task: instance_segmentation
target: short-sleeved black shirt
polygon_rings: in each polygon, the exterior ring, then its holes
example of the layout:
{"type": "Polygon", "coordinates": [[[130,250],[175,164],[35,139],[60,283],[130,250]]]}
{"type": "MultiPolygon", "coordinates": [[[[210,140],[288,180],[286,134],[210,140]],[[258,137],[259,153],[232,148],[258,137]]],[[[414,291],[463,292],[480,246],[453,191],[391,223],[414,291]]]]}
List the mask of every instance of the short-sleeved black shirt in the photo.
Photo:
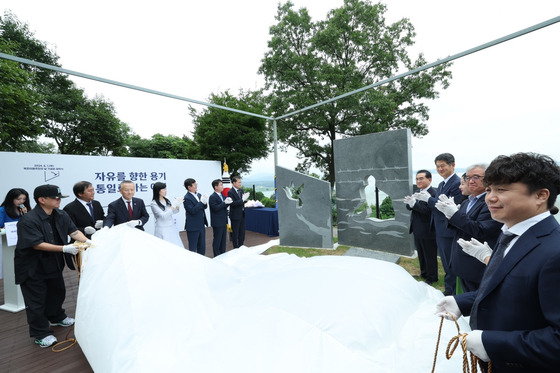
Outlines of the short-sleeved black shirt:
{"type": "MultiPolygon", "coordinates": [[[[60,245],[68,244],[68,235],[77,229],[67,213],[59,209],[54,209],[49,217],[38,203],[34,208],[20,219],[17,226],[18,240],[15,251],[14,263],[15,267],[15,283],[19,284],[25,281],[28,277],[35,278],[50,278],[62,276],[62,270],[64,269],[65,255],[60,252],[50,252],[33,249],[33,247],[44,242],[60,245]]],[[[67,254],[66,262],[71,269],[74,269],[71,257],[67,254]]]]}

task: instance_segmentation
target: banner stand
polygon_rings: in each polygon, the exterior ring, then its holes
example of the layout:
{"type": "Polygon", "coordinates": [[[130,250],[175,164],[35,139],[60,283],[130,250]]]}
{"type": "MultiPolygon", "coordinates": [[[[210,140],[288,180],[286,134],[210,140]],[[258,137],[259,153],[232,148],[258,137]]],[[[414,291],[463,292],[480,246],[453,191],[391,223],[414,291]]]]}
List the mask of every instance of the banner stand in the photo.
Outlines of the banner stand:
{"type": "Polygon", "coordinates": [[[15,246],[8,246],[5,234],[1,234],[2,265],[3,269],[4,300],[4,304],[0,306],[0,310],[16,313],[26,309],[21,291],[20,286],[15,284],[14,258],[15,246]]]}

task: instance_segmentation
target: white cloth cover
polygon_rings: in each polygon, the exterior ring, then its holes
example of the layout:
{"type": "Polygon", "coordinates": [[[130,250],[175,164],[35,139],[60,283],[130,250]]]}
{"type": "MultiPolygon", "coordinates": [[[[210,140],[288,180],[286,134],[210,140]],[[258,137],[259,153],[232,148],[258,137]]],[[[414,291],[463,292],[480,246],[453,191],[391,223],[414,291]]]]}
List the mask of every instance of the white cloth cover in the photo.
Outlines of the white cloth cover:
{"type": "MultiPolygon", "coordinates": [[[[441,292],[415,280],[398,265],[366,258],[332,256],[301,258],[289,254],[257,255],[267,247],[241,248],[212,259],[188,251],[139,230],[123,225],[100,231],[93,236],[94,246],[85,253],[77,303],[75,336],[95,372],[306,372],[428,372],[431,368],[440,319],[434,316],[435,305],[442,296],[441,292]]],[[[461,357],[458,351],[449,362],[443,355],[448,341],[457,332],[453,323],[445,320],[436,372],[461,371],[461,357]]],[[[461,319],[461,330],[468,331],[468,325],[461,319]]]]}

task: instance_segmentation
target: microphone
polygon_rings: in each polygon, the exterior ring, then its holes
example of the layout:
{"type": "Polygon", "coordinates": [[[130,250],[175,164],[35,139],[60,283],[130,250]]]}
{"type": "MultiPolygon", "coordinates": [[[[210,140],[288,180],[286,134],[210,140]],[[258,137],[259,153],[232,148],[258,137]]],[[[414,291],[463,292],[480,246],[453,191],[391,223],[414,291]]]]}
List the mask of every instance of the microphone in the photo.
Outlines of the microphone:
{"type": "Polygon", "coordinates": [[[24,212],[25,206],[24,204],[20,204],[19,207],[20,210],[22,215],[26,212],[24,212]]]}

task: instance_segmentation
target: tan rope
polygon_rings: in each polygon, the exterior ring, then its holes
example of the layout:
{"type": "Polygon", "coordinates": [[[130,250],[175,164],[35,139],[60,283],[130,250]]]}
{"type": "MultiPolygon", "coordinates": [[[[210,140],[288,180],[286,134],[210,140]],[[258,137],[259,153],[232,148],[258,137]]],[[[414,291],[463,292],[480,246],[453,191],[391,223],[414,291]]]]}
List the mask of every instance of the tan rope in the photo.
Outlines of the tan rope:
{"type": "MultiPolygon", "coordinates": [[[[74,338],[69,338],[70,333],[74,330],[74,326],[72,326],[65,336],[65,340],[58,342],[51,348],[53,352],[60,352],[64,351],[68,349],[77,343],[77,340],[74,338]],[[69,345],[63,348],[58,348],[56,347],[62,345],[70,343],[69,345]]],[[[81,274],[82,264],[82,260],[81,256],[82,252],[86,250],[86,247],[79,247],[79,252],[75,256],[76,269],[78,277],[78,282],[81,274]]]]}
{"type": "Polygon", "coordinates": [[[77,340],[74,338],[69,338],[70,333],[73,331],[74,327],[73,325],[70,330],[66,333],[65,340],[58,342],[54,345],[53,344],[52,351],[55,352],[61,352],[68,349],[77,343],[77,340]],[[63,348],[61,348],[57,349],[57,345],[58,346],[69,343],[71,343],[69,345],[63,348]]]}
{"type": "MultiPolygon", "coordinates": [[[[446,349],[446,358],[449,360],[452,356],[458,345],[460,342],[463,352],[463,373],[469,373],[469,363],[466,340],[467,333],[461,333],[459,325],[455,317],[450,312],[449,314],[453,320],[457,328],[457,335],[451,338],[446,349]]],[[[436,365],[438,349],[440,341],[444,318],[442,314],[438,333],[432,369],[430,373],[434,373],[436,365]]],[[[474,354],[470,353],[470,367],[471,373],[477,373],[477,365],[481,363],[481,362],[474,354]]],[[[489,361],[487,373],[492,373],[492,365],[489,361]]],[[[481,372],[483,372],[482,365],[480,367],[481,372]]]]}

